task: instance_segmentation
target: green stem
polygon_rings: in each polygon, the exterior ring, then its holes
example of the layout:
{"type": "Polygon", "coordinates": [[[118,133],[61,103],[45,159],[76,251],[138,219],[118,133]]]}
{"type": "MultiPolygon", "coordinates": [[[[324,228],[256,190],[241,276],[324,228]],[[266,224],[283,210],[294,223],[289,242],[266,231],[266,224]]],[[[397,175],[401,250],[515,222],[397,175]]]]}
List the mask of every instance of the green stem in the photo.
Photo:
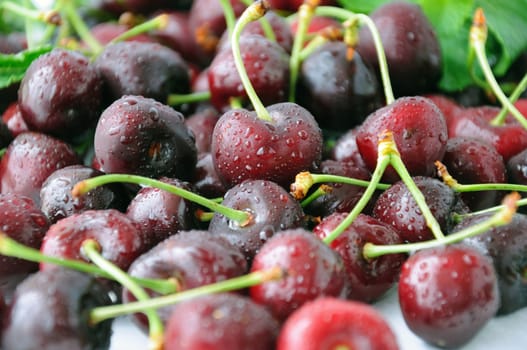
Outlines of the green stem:
{"type": "Polygon", "coordinates": [[[80,196],[97,187],[116,182],[130,183],[157,188],[171,193],[198,204],[215,212],[219,213],[232,220],[237,222],[242,226],[249,224],[252,216],[247,212],[230,208],[192,192],[165,182],[138,175],[124,174],[107,174],[94,177],[78,182],[74,187],[72,191],[73,196],[80,196]]]}
{"type": "Polygon", "coordinates": [[[35,21],[56,26],[60,24],[60,16],[58,12],[54,10],[44,11],[38,10],[31,8],[19,5],[10,1],[0,2],[0,9],[6,10],[16,15],[24,18],[27,20],[35,21]]]}
{"type": "MultiPolygon", "coordinates": [[[[145,301],[150,299],[150,297],[143,288],[136,283],[130,276],[118,267],[103,257],[100,253],[100,246],[94,239],[88,239],[82,243],[81,249],[83,254],[88,258],[96,265],[105,271],[109,274],[124,287],[128,289],[133,296],[139,301],[145,301]]],[[[145,309],[144,312],[147,317],[149,326],[149,336],[150,344],[149,349],[155,349],[160,350],[163,348],[164,326],[157,312],[153,309],[145,309]]]]}
{"type": "Polygon", "coordinates": [[[201,296],[217,293],[239,290],[270,281],[281,279],[285,273],[278,267],[273,269],[257,271],[238,277],[195,288],[170,295],[150,299],[145,301],[131,302],[126,304],[98,307],[91,310],[90,317],[91,324],[95,324],[111,318],[143,311],[148,308],[155,309],[172,305],[187,300],[201,296]]]}
{"type": "Polygon", "coordinates": [[[79,36],[88,46],[92,51],[95,57],[103,50],[103,47],[91,33],[88,27],[79,15],[74,6],[74,2],[70,0],[62,0],[62,8],[65,13],[68,20],[71,24],[79,36]]]}
{"type": "Polygon", "coordinates": [[[312,193],[309,196],[302,200],[301,205],[302,208],[305,208],[315,200],[320,197],[326,194],[331,193],[332,189],[331,186],[325,185],[321,185],[312,193]]]}
{"type": "Polygon", "coordinates": [[[195,92],[188,94],[171,94],[168,96],[167,103],[168,105],[173,106],[189,103],[194,103],[199,102],[206,101],[210,100],[211,96],[210,91],[205,91],[203,92],[195,92]]]}
{"type": "Polygon", "coordinates": [[[231,44],[235,65],[245,90],[258,117],[263,120],[271,122],[272,118],[271,117],[258,96],[251,83],[244,65],[239,44],[241,33],[247,24],[262,17],[268,9],[268,5],[264,0],[259,0],[250,5],[242,14],[235,25],[231,38],[231,44]]]}
{"type": "Polygon", "coordinates": [[[124,41],[140,34],[148,32],[154,30],[158,29],[162,29],[166,27],[168,22],[168,14],[161,14],[151,19],[133,27],[121,34],[111,40],[110,43],[114,43],[124,41]]]}
{"type": "MultiPolygon", "coordinates": [[[[0,232],[0,254],[38,263],[48,263],[106,278],[111,279],[113,278],[105,271],[94,265],[78,260],[64,259],[42,254],[39,250],[22,245],[5,234],[0,232]]],[[[151,289],[161,294],[168,294],[179,290],[179,285],[173,281],[151,279],[135,278],[135,281],[144,287],[151,289]]]]}
{"type": "Polygon", "coordinates": [[[233,9],[231,4],[229,0],[220,0],[220,4],[223,10],[224,17],[226,22],[226,27],[229,37],[232,37],[233,30],[236,22],[236,17],[233,9]]]}
{"type": "Polygon", "coordinates": [[[495,190],[510,191],[527,192],[527,186],[523,185],[507,183],[492,183],[470,184],[461,184],[457,183],[449,187],[451,187],[455,192],[471,192],[484,191],[495,190]]]}
{"type": "Polygon", "coordinates": [[[371,33],[378,59],[381,78],[384,90],[385,98],[387,105],[391,104],[395,99],[391,82],[384,48],[380,34],[373,20],[367,15],[358,13],[358,14],[352,12],[344,9],[332,6],[318,6],[315,12],[317,15],[334,17],[342,21],[350,20],[352,16],[356,16],[359,18],[361,25],[367,25],[371,33]]]}
{"type": "MultiPolygon", "coordinates": [[[[257,20],[259,21],[265,36],[265,37],[271,41],[275,42],[277,41],[276,36],[272,27],[268,19],[264,16],[257,20]]],[[[242,1],[246,6],[250,6],[253,1],[251,0],[242,0],[242,1]]],[[[230,31],[229,34],[233,34],[230,31]]]]}
{"type": "MultiPolygon", "coordinates": [[[[487,214],[502,210],[506,207],[504,204],[496,206],[477,211],[463,214],[458,214],[454,213],[453,218],[454,222],[457,223],[466,218],[471,217],[487,214]]],[[[524,198],[517,201],[516,204],[519,207],[526,205],[527,205],[527,198],[524,198]]]]}
{"type": "MultiPolygon", "coordinates": [[[[525,74],[522,79],[509,97],[508,100],[512,103],[516,102],[520,97],[527,87],[527,74],[525,74]]],[[[496,116],[492,122],[497,124],[500,125],[505,121],[506,116],[509,111],[509,110],[506,105],[501,107],[500,113],[496,116]]]]}
{"type": "Polygon", "coordinates": [[[452,234],[440,240],[436,239],[427,241],[408,244],[386,245],[377,245],[370,243],[366,243],[363,248],[363,256],[368,259],[372,259],[387,254],[409,253],[409,252],[436,247],[459,242],[467,238],[481,234],[495,227],[502,226],[510,222],[515,211],[515,206],[508,203],[506,203],[504,208],[483,222],[473,225],[465,229],[452,234]]]}

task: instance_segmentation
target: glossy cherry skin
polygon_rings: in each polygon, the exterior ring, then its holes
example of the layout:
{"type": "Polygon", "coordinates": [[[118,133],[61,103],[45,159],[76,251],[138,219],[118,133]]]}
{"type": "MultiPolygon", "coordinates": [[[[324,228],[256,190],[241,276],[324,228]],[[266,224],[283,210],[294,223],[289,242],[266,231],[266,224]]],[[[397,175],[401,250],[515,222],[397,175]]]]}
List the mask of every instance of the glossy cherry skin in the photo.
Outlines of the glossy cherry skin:
{"type": "Polygon", "coordinates": [[[272,120],[268,121],[258,118],[257,113],[242,109],[236,109],[225,113],[217,123],[213,132],[211,151],[216,169],[223,182],[229,187],[248,179],[263,179],[273,181],[287,188],[293,182],[297,172],[314,169],[321,161],[323,145],[322,133],[320,128],[312,115],[300,105],[292,103],[280,103],[266,107],[272,120]]]}
{"type": "Polygon", "coordinates": [[[359,53],[355,53],[351,58],[347,58],[348,47],[343,41],[332,41],[322,45],[302,61],[298,79],[297,94],[297,102],[308,109],[315,117],[321,127],[336,130],[346,130],[358,125],[371,113],[382,105],[381,92],[375,73],[368,63],[363,60],[359,53]]]}
{"type": "Polygon", "coordinates": [[[102,78],[88,58],[77,52],[60,49],[55,49],[50,52],[39,57],[31,63],[22,80],[18,93],[19,109],[29,129],[62,137],[69,137],[94,126],[102,110],[103,84],[102,78]]]}
{"type": "Polygon", "coordinates": [[[277,350],[288,350],[292,349],[315,350],[347,349],[362,350],[399,350],[395,334],[379,312],[371,306],[360,302],[343,300],[329,297],[322,297],[313,301],[307,302],[293,313],[282,326],[277,344],[277,350]]]}
{"type": "Polygon", "coordinates": [[[247,297],[235,294],[219,293],[196,298],[185,301],[176,305],[167,325],[164,340],[165,350],[221,350],[225,349],[236,350],[254,349],[259,350],[270,350],[274,349],[279,330],[279,324],[264,306],[255,303],[247,297]]]}
{"type": "MultiPolygon", "coordinates": [[[[400,244],[404,242],[399,234],[390,226],[368,215],[360,214],[345,231],[328,246],[335,250],[343,259],[350,283],[350,292],[347,298],[370,303],[376,301],[397,282],[402,264],[406,259],[406,254],[389,254],[373,259],[368,259],[363,256],[363,246],[369,242],[374,244],[383,245],[400,244]]],[[[313,229],[313,233],[322,240],[327,236],[347,217],[348,213],[335,213],[326,217],[313,229]]]]}
{"type": "Polygon", "coordinates": [[[330,158],[336,161],[345,162],[351,162],[358,166],[363,168],[368,169],[363,160],[357,145],[356,139],[357,131],[358,126],[354,128],[349,130],[344,133],[337,138],[334,145],[331,149],[329,157],[330,158]]]}
{"type": "Polygon", "coordinates": [[[185,123],[192,132],[194,134],[195,142],[198,154],[210,152],[212,140],[212,136],[214,128],[221,115],[214,107],[205,107],[185,118],[185,123]]]}
{"type": "Polygon", "coordinates": [[[190,79],[188,66],[181,56],[176,51],[157,43],[129,41],[107,45],[93,63],[102,76],[105,83],[105,93],[109,98],[109,104],[125,95],[139,95],[155,99],[164,103],[170,93],[177,93],[184,94],[190,92],[190,79]]]}
{"type": "MultiPolygon", "coordinates": [[[[527,232],[525,228],[527,224],[527,216],[524,214],[515,214],[511,222],[503,226],[494,228],[472,238],[466,239],[462,242],[477,249],[482,253],[491,258],[497,274],[500,293],[500,307],[497,313],[503,315],[508,314],[527,306],[527,281],[525,277],[525,273],[527,266],[527,232]]],[[[453,233],[476,224],[488,219],[489,214],[468,217],[453,228],[453,233]]]]}
{"type": "MultiPolygon", "coordinates": [[[[373,11],[370,15],[379,32],[384,49],[394,91],[397,96],[405,96],[422,93],[435,87],[441,76],[442,68],[441,50],[438,39],[432,25],[419,5],[404,1],[393,1],[382,5],[373,11]]],[[[368,26],[361,26],[357,49],[364,59],[378,69],[378,58],[371,32],[368,26]]]]}
{"type": "MultiPolygon", "coordinates": [[[[358,148],[368,168],[373,171],[377,163],[379,134],[386,130],[391,131],[402,160],[411,175],[433,176],[436,170],[434,162],[442,159],[445,152],[448,132],[444,116],[437,106],[427,99],[419,96],[399,98],[389,105],[381,108],[370,114],[364,122],[358,127],[356,139],[358,148]]],[[[392,167],[388,166],[383,176],[383,181],[394,182],[400,178],[392,167]]]]}
{"type": "Polygon", "coordinates": [[[197,155],[194,137],[184,123],[184,116],[170,107],[152,99],[139,96],[124,96],[110,105],[102,114],[96,127],[94,139],[95,158],[104,172],[109,173],[123,173],[134,174],[157,178],[162,176],[179,178],[183,180],[189,180],[197,160],[197,155]]]}
{"type": "Polygon", "coordinates": [[[247,180],[233,187],[226,192],[222,204],[233,209],[247,211],[251,216],[250,222],[246,225],[241,225],[218,213],[214,214],[209,226],[209,231],[225,238],[240,249],[250,261],[259,250],[276,232],[288,229],[304,226],[304,214],[300,205],[285,189],[273,182],[262,180],[247,180]]]}
{"type": "Polygon", "coordinates": [[[251,272],[274,268],[278,266],[284,270],[285,276],[280,280],[263,283],[250,288],[250,295],[253,300],[268,307],[276,318],[283,321],[293,312],[307,302],[323,296],[345,298],[348,294],[349,283],[342,258],[334,251],[313,234],[305,229],[284,230],[274,235],[260,250],[256,255],[251,266],[251,272]]]}
{"type": "Polygon", "coordinates": [[[19,284],[16,289],[11,303],[7,311],[2,333],[2,349],[9,350],[32,350],[36,349],[51,350],[94,349],[109,349],[112,331],[111,327],[112,323],[110,319],[91,326],[88,322],[87,313],[95,307],[112,305],[109,291],[97,279],[92,276],[71,270],[59,268],[50,271],[40,271],[30,276],[19,284]]]}
{"type": "Polygon", "coordinates": [[[78,156],[70,145],[61,140],[43,133],[35,132],[26,132],[17,136],[9,145],[5,154],[0,161],[0,184],[2,193],[18,193],[32,198],[38,207],[40,204],[40,191],[42,185],[48,176],[56,170],[71,165],[79,164],[80,160],[78,156]]]}
{"type": "MultiPolygon", "coordinates": [[[[525,150],[517,154],[510,158],[506,164],[507,173],[509,182],[523,185],[527,185],[527,148],[525,150]]],[[[519,212],[525,213],[526,208],[523,206],[518,208],[519,212]]],[[[526,193],[522,193],[522,197],[525,197],[526,193]]]]}
{"type": "MultiPolygon", "coordinates": [[[[286,101],[289,87],[289,54],[278,44],[261,35],[253,34],[247,34],[240,37],[239,47],[245,69],[252,85],[258,96],[265,105],[273,104],[286,101]]],[[[235,65],[232,49],[228,46],[216,54],[207,71],[212,105],[220,111],[225,111],[229,109],[231,98],[238,97],[248,101],[247,95],[235,65]]]]}
{"type": "Polygon", "coordinates": [[[475,335],[496,313],[499,307],[499,292],[496,274],[490,259],[471,247],[460,245],[450,245],[445,247],[433,248],[419,251],[410,257],[403,266],[398,287],[399,301],[404,320],[410,329],[418,336],[430,343],[440,347],[451,348],[460,347],[472,339],[475,335]]]}
{"type": "Polygon", "coordinates": [[[228,189],[219,177],[215,168],[211,154],[209,152],[205,153],[201,153],[198,157],[198,161],[195,168],[194,177],[192,181],[193,186],[196,192],[208,198],[216,198],[223,197],[228,189]]]}
{"type": "MultiPolygon", "coordinates": [[[[40,249],[44,236],[49,227],[49,222],[44,214],[29,197],[13,193],[0,194],[0,225],[2,233],[21,244],[36,249],[40,249]]],[[[38,268],[38,264],[31,261],[0,255],[0,276],[6,276],[19,273],[27,273],[36,271],[38,268]]]]}
{"type": "MultiPolygon", "coordinates": [[[[248,269],[248,264],[243,254],[234,246],[221,237],[206,231],[191,230],[178,233],[169,237],[137,258],[128,269],[128,273],[132,276],[141,278],[174,279],[179,283],[180,291],[186,290],[240,276],[246,273],[248,269]]],[[[158,314],[165,323],[169,320],[174,306],[168,306],[158,309],[158,314]]],[[[143,313],[136,313],[133,320],[144,330],[148,330],[148,322],[143,313]]],[[[136,300],[128,289],[123,289],[123,302],[129,302],[136,300]]],[[[156,292],[147,290],[152,297],[160,296],[156,292]]]]}
{"type": "Polygon", "coordinates": [[[121,184],[111,184],[98,187],[92,190],[80,197],[73,197],[71,192],[76,183],[86,179],[105,174],[95,169],[82,165],[72,165],[54,171],[44,182],[40,191],[40,208],[52,224],[63,218],[73,214],[88,210],[101,209],[116,209],[121,211],[125,210],[129,200],[126,192],[124,188],[121,184]]]}
{"type": "MultiPolygon", "coordinates": [[[[61,258],[84,260],[81,250],[82,243],[88,239],[93,239],[99,244],[101,255],[125,271],[135,259],[146,250],[142,235],[135,223],[123,213],[113,209],[106,210],[89,210],[78,214],[74,214],[60,220],[53,224],[46,233],[41,248],[41,253],[61,258]]],[[[41,270],[53,269],[57,267],[49,263],[40,263],[41,270]]]]}
{"type": "Polygon", "coordinates": [[[7,128],[13,137],[17,136],[21,133],[29,130],[28,127],[21,114],[18,102],[13,102],[7,107],[2,115],[2,121],[7,127],[7,128]]]}
{"type": "MultiPolygon", "coordinates": [[[[404,241],[409,242],[415,242],[429,240],[434,238],[432,232],[428,226],[424,217],[416,202],[406,186],[401,180],[386,190],[380,195],[375,204],[373,210],[373,216],[383,222],[392,226],[400,234],[404,241]]],[[[452,189],[436,178],[424,177],[414,177],[413,180],[423,195],[428,206],[432,214],[438,222],[443,233],[447,233],[451,227],[452,218],[451,217],[452,213],[464,213],[469,211],[463,201],[454,193],[452,189]]]]}

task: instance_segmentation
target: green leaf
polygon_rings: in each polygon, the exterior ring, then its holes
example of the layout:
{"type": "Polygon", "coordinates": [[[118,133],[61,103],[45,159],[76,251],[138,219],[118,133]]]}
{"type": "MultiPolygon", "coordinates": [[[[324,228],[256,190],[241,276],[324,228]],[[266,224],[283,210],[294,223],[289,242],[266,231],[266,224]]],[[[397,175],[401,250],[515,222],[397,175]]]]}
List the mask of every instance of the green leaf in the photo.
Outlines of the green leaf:
{"type": "Polygon", "coordinates": [[[27,69],[34,60],[43,54],[51,51],[52,47],[50,45],[29,50],[26,50],[16,54],[0,54],[0,88],[6,87],[14,83],[21,81],[27,69]]]}

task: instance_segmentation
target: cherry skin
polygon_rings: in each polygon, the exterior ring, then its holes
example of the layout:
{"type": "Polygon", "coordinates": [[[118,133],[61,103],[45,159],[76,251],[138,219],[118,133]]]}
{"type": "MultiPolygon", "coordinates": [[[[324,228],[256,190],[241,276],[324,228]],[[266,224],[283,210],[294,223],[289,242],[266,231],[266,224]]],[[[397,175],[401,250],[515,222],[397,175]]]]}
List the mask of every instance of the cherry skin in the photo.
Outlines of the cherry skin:
{"type": "Polygon", "coordinates": [[[356,138],[358,130],[358,126],[349,130],[337,138],[334,145],[331,149],[330,153],[329,158],[340,162],[351,162],[358,166],[363,168],[368,169],[363,160],[357,145],[356,138]]]}
{"type": "MultiPolygon", "coordinates": [[[[391,131],[402,160],[410,174],[414,176],[418,175],[431,176],[435,175],[435,161],[441,160],[445,152],[448,132],[444,116],[437,106],[427,98],[415,96],[413,97],[402,97],[397,99],[389,105],[381,108],[370,114],[364,122],[358,127],[356,139],[358,148],[368,168],[373,171],[377,163],[379,134],[386,130],[391,131]]],[[[399,176],[392,167],[388,166],[383,176],[383,180],[392,183],[398,180],[399,176]]]]}
{"type": "Polygon", "coordinates": [[[184,301],[176,305],[166,327],[164,346],[166,350],[196,350],[200,349],[221,350],[225,349],[236,350],[254,349],[259,350],[270,350],[274,348],[279,329],[279,324],[264,306],[256,304],[249,298],[235,294],[221,293],[201,297],[184,301]]]}
{"type": "MultiPolygon", "coordinates": [[[[390,254],[373,259],[366,259],[363,254],[362,249],[367,242],[383,245],[398,244],[404,243],[399,234],[390,226],[368,215],[360,214],[348,228],[337,238],[329,244],[343,259],[350,282],[350,291],[348,299],[371,303],[378,299],[397,282],[402,264],[406,259],[406,254],[390,254]]],[[[313,230],[314,234],[322,239],[329,235],[346,217],[348,213],[335,213],[324,218],[313,230]]]]}
{"type": "Polygon", "coordinates": [[[214,166],[212,155],[208,152],[199,155],[194,174],[192,184],[196,192],[208,198],[216,198],[223,197],[227,190],[226,187],[219,177],[214,166]]]}
{"type": "Polygon", "coordinates": [[[194,137],[184,123],[184,118],[182,114],[167,106],[153,99],[140,96],[130,96],[126,95],[115,101],[102,113],[95,130],[94,142],[95,156],[97,162],[105,173],[123,173],[134,174],[157,178],[162,176],[178,178],[182,180],[190,180],[197,160],[197,154],[194,137]]]}
{"type": "Polygon", "coordinates": [[[229,187],[248,179],[263,179],[273,181],[287,188],[294,180],[297,173],[315,168],[320,162],[322,155],[322,132],[314,118],[310,113],[298,104],[290,103],[280,103],[266,107],[273,121],[266,121],[258,117],[255,112],[242,109],[231,110],[223,115],[214,127],[211,151],[216,169],[223,182],[229,187]]]}
{"type": "Polygon", "coordinates": [[[203,153],[210,152],[212,140],[212,136],[214,128],[221,115],[217,110],[212,107],[206,107],[185,118],[185,123],[192,132],[194,134],[195,142],[198,154],[203,153]]]}
{"type": "Polygon", "coordinates": [[[7,127],[12,136],[15,137],[21,133],[29,130],[27,125],[22,116],[19,106],[18,102],[12,102],[6,109],[2,115],[2,121],[7,127]]]}
{"type": "Polygon", "coordinates": [[[379,312],[369,305],[354,301],[349,301],[328,297],[322,297],[305,304],[295,311],[286,321],[282,327],[277,344],[277,350],[301,349],[308,350],[352,349],[357,350],[398,350],[397,339],[391,328],[379,312]]]}
{"type": "Polygon", "coordinates": [[[252,216],[249,223],[243,225],[235,222],[216,212],[209,225],[209,231],[216,235],[220,235],[239,248],[250,262],[259,249],[277,232],[284,230],[304,226],[304,214],[300,205],[285,189],[273,182],[262,180],[248,180],[229,189],[225,194],[222,204],[234,209],[247,211],[252,216]]]}
{"type": "Polygon", "coordinates": [[[51,271],[40,271],[30,276],[19,284],[16,289],[11,303],[7,311],[2,333],[2,349],[9,350],[25,350],[42,349],[53,350],[90,349],[109,349],[112,331],[110,319],[94,325],[88,324],[87,313],[92,308],[111,304],[110,292],[93,276],[62,268],[58,268],[51,271]]]}
{"type": "Polygon", "coordinates": [[[342,258],[312,233],[304,229],[290,229],[276,234],[264,244],[254,258],[251,268],[251,272],[273,268],[279,265],[285,272],[285,277],[277,281],[270,281],[250,288],[250,295],[253,300],[268,307],[276,318],[283,321],[293,312],[307,302],[323,296],[330,296],[344,298],[348,295],[349,283],[342,258]]]}
{"type": "Polygon", "coordinates": [[[459,347],[471,340],[475,335],[496,313],[499,307],[499,290],[495,270],[490,260],[472,247],[460,245],[451,245],[443,247],[421,250],[410,257],[404,264],[401,272],[398,290],[399,296],[399,302],[404,319],[409,328],[418,336],[428,342],[437,346],[450,348],[459,347]]]}

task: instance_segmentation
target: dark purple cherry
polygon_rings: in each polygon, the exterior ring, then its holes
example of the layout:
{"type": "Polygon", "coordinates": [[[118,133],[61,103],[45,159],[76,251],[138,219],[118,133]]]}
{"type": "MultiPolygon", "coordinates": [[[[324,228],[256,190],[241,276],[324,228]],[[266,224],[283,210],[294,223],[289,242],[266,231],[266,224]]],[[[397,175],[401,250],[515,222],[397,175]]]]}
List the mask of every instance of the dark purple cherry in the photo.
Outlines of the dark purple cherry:
{"type": "Polygon", "coordinates": [[[461,245],[449,245],[442,247],[422,250],[409,257],[403,266],[398,287],[399,301],[404,320],[408,326],[417,336],[434,345],[445,348],[458,348],[470,341],[497,312],[499,305],[499,292],[495,271],[489,258],[483,255],[473,248],[461,245]]]}
{"type": "Polygon", "coordinates": [[[297,104],[285,102],[266,107],[272,121],[267,121],[258,117],[256,113],[243,109],[237,109],[226,112],[217,123],[213,133],[211,151],[216,169],[223,182],[229,187],[248,179],[263,179],[273,181],[287,188],[293,182],[296,175],[301,171],[312,170],[317,167],[321,160],[322,154],[322,132],[314,118],[307,110],[297,104]]]}
{"type": "Polygon", "coordinates": [[[358,125],[371,113],[382,105],[381,92],[376,74],[367,62],[363,60],[357,51],[350,59],[347,54],[349,48],[343,41],[336,41],[323,44],[302,61],[297,90],[297,102],[309,110],[322,128],[328,128],[334,130],[346,130],[358,125]]]}
{"type": "Polygon", "coordinates": [[[190,79],[188,65],[176,51],[157,43],[130,41],[107,45],[101,54],[97,56],[94,64],[105,81],[106,91],[110,103],[120,98],[124,95],[138,95],[155,99],[164,103],[170,93],[177,93],[184,94],[190,92],[190,79]]]}
{"type": "Polygon", "coordinates": [[[279,267],[285,271],[285,277],[277,281],[271,281],[250,287],[250,294],[253,300],[268,307],[276,318],[283,321],[293,312],[304,304],[319,297],[326,296],[345,298],[349,292],[349,282],[342,258],[321,240],[311,232],[301,228],[282,231],[276,234],[264,244],[254,258],[251,268],[251,272],[279,267]]]}
{"type": "MultiPolygon", "coordinates": [[[[406,254],[389,254],[373,259],[366,259],[363,254],[363,247],[367,242],[383,245],[400,244],[404,242],[399,234],[389,225],[367,215],[360,214],[345,231],[328,245],[342,257],[350,283],[350,292],[347,298],[370,303],[375,301],[387,292],[398,280],[401,267],[406,258],[406,254]]],[[[312,230],[322,240],[331,233],[346,217],[349,213],[335,213],[325,218],[312,230]]]]}
{"type": "Polygon", "coordinates": [[[262,350],[271,350],[275,348],[275,344],[279,331],[279,324],[265,307],[257,304],[247,297],[235,294],[219,293],[184,301],[174,306],[174,310],[167,324],[164,340],[165,350],[195,350],[199,349],[218,350],[228,349],[233,350],[243,350],[247,349],[262,350]]]}
{"type": "MultiPolygon", "coordinates": [[[[0,194],[0,226],[2,233],[22,244],[31,248],[40,249],[44,236],[49,227],[49,223],[45,215],[35,204],[31,199],[25,196],[13,193],[0,194]]],[[[38,269],[38,264],[30,261],[0,255],[0,276],[4,276],[16,274],[33,272],[38,269]]]]}
{"type": "MultiPolygon", "coordinates": [[[[194,231],[181,232],[171,236],[140,256],[133,262],[128,271],[131,276],[141,278],[167,279],[172,278],[178,282],[181,290],[186,290],[240,276],[246,273],[248,269],[248,265],[242,253],[235,247],[222,238],[205,231],[194,231]]],[[[175,306],[169,306],[158,309],[158,314],[164,322],[168,321],[175,306]]],[[[134,319],[144,330],[148,328],[147,318],[142,314],[134,314],[134,319]]],[[[128,290],[123,289],[123,302],[129,302],[136,300],[128,290]]],[[[148,291],[152,297],[159,296],[156,292],[148,291]]]]}
{"type": "Polygon", "coordinates": [[[209,153],[203,153],[198,156],[198,161],[196,165],[194,177],[192,181],[193,187],[196,191],[198,193],[208,198],[223,197],[228,188],[223,183],[220,179],[214,166],[212,155],[209,153]]]}
{"type": "Polygon", "coordinates": [[[222,204],[228,207],[249,212],[251,216],[250,222],[246,224],[239,224],[220,214],[215,214],[210,222],[209,231],[225,238],[240,249],[250,261],[265,242],[277,232],[288,229],[303,226],[304,222],[304,215],[299,203],[283,188],[275,183],[263,180],[248,180],[231,188],[225,195],[222,204]]]}
{"type": "Polygon", "coordinates": [[[194,135],[197,150],[198,154],[203,153],[210,152],[213,131],[215,126],[221,115],[214,107],[206,107],[197,111],[185,119],[185,123],[194,135]]]}
{"type": "Polygon", "coordinates": [[[183,115],[170,107],[152,99],[139,96],[123,96],[107,108],[101,116],[95,131],[94,141],[95,157],[97,162],[105,173],[123,173],[134,174],[157,178],[164,176],[189,180],[192,175],[197,159],[194,137],[185,124],[183,115]]]}
{"type": "Polygon", "coordinates": [[[109,349],[112,331],[110,319],[94,325],[90,324],[87,315],[92,308],[110,305],[112,301],[109,291],[97,279],[92,276],[71,270],[60,268],[47,271],[40,271],[30,276],[19,284],[16,289],[11,303],[6,313],[2,334],[2,350],[32,350],[36,349],[49,350],[96,349],[109,349]]]}
{"type": "MultiPolygon", "coordinates": [[[[522,185],[527,185],[527,148],[521,152],[510,158],[506,164],[507,173],[509,182],[522,185]]],[[[523,206],[517,209],[525,214],[525,207],[523,206]]],[[[525,198],[525,192],[521,195],[525,198]]]]}
{"type": "MultiPolygon", "coordinates": [[[[381,108],[370,114],[364,122],[358,127],[356,139],[357,145],[362,157],[371,172],[375,169],[378,155],[378,143],[380,134],[385,131],[391,131],[402,160],[411,175],[433,176],[436,172],[435,161],[441,160],[445,152],[448,132],[444,116],[437,106],[427,98],[416,96],[399,98],[389,105],[381,108]]],[[[383,176],[383,180],[392,183],[398,180],[399,176],[392,167],[388,166],[383,176]]]]}
{"type": "Polygon", "coordinates": [[[44,182],[54,171],[70,165],[80,164],[80,160],[71,146],[63,141],[49,135],[37,132],[25,132],[17,136],[9,145],[5,154],[0,161],[0,184],[2,193],[18,193],[32,198],[38,207],[40,204],[40,193],[41,187],[44,182]]]}

